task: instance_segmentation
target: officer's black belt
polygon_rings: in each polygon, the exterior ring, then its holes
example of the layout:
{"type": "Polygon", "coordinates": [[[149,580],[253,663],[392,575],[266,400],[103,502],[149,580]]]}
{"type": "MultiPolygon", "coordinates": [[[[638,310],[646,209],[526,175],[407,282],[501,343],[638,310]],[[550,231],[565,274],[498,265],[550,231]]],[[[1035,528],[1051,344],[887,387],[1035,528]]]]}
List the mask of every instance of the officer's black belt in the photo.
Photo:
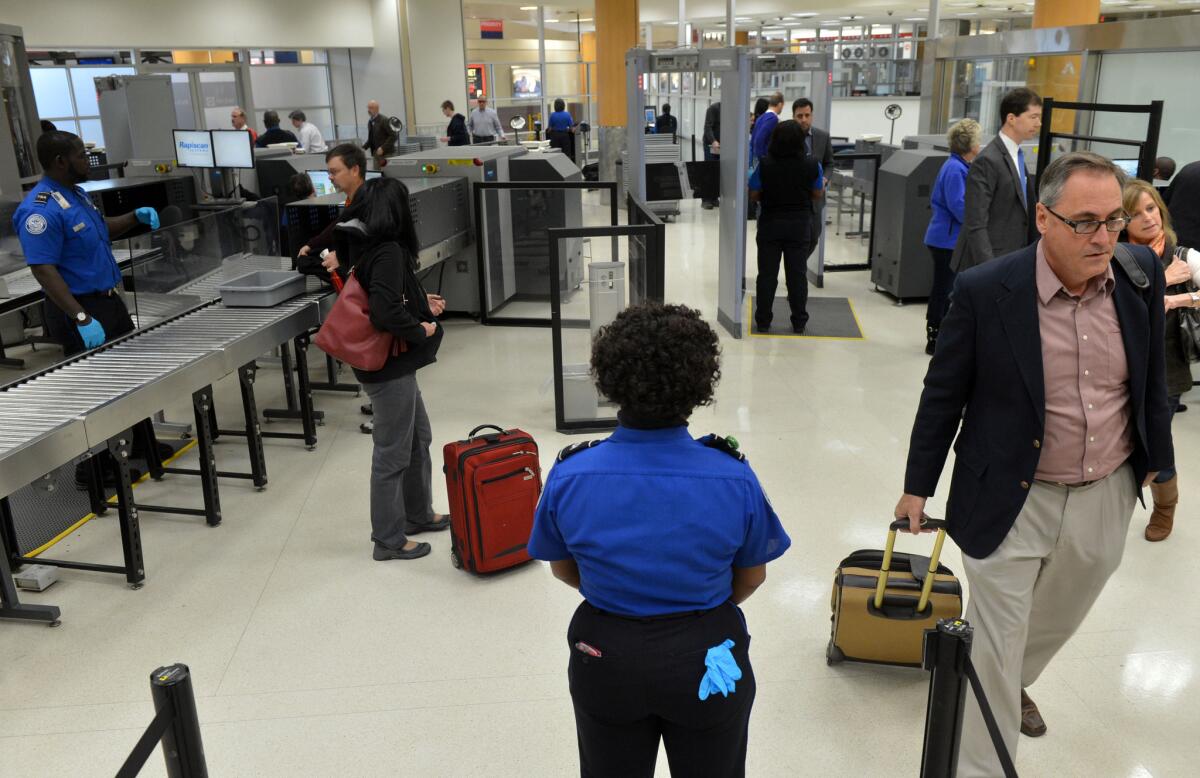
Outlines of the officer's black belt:
{"type": "Polygon", "coordinates": [[[117,296],[120,294],[120,290],[116,288],[111,289],[77,294],[72,295],[77,299],[81,298],[102,297],[108,297],[117,296]]]}
{"type": "Polygon", "coordinates": [[[600,615],[635,622],[655,622],[698,617],[711,613],[716,608],[704,610],[695,610],[648,616],[637,616],[615,613],[598,608],[585,600],[586,605],[594,612],[600,615]]]}

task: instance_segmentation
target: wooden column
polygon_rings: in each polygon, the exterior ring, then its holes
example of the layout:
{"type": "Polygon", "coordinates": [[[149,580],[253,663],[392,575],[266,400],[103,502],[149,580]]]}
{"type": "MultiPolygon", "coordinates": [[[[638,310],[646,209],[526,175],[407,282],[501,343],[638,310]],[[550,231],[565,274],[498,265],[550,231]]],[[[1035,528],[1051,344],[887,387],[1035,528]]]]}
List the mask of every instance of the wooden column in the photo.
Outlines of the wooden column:
{"type": "Polygon", "coordinates": [[[596,50],[596,67],[594,71],[593,93],[598,96],[599,125],[606,127],[624,127],[626,120],[626,88],[625,55],[628,50],[637,46],[639,39],[638,19],[639,15],[639,0],[605,0],[595,4],[596,50]]]}
{"type": "MultiPolygon", "coordinates": [[[[1077,101],[1083,60],[1077,55],[1054,55],[1031,58],[1027,75],[1027,85],[1042,96],[1064,101],[1077,101]]],[[[1097,24],[1100,17],[1100,0],[1036,0],[1032,25],[1034,29],[1097,24]]],[[[1058,132],[1072,132],[1075,124],[1075,111],[1062,111],[1055,113],[1052,129],[1058,132]]]]}

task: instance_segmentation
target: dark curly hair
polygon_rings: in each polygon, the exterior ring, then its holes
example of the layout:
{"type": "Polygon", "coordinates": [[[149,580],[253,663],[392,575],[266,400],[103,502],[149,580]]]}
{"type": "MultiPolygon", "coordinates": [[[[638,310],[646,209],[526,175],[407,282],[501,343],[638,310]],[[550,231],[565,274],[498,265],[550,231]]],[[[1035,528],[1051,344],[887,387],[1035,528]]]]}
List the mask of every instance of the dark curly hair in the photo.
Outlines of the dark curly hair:
{"type": "Polygon", "coordinates": [[[600,392],[620,406],[622,410],[638,418],[666,421],[687,419],[696,407],[710,404],[720,375],[718,339],[716,333],[701,317],[699,311],[680,305],[645,303],[623,310],[610,325],[601,328],[592,347],[591,368],[600,392]]]}

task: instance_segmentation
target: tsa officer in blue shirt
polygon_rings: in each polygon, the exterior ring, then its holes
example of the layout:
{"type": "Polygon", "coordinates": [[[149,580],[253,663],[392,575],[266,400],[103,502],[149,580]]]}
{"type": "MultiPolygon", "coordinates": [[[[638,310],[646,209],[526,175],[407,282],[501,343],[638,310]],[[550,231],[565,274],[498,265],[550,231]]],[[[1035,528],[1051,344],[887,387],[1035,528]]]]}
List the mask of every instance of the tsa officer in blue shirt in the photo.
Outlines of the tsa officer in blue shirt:
{"type": "Polygon", "coordinates": [[[159,222],[155,209],[144,207],[118,217],[103,217],[79,184],[87,180],[89,165],[84,145],[79,137],[66,131],[44,132],[37,141],[37,154],[45,176],[29,192],[15,212],[13,223],[29,266],[45,293],[44,319],[48,335],[62,346],[67,356],[102,345],[106,340],[133,330],[133,324],[119,292],[121,275],[110,246],[110,234],[121,235],[141,222],[157,229],[159,222]]]}
{"type": "Polygon", "coordinates": [[[749,718],[756,687],[748,653],[750,639],[740,605],[765,579],[765,565],[785,553],[791,543],[746,459],[730,438],[692,438],[686,423],[694,408],[711,402],[719,374],[717,336],[695,309],[652,303],[626,309],[597,336],[591,364],[600,392],[620,405],[619,428],[607,439],[574,445],[562,451],[545,485],[528,548],[533,557],[549,561],[553,574],[585,596],[568,628],[569,680],[575,714],[582,776],[653,777],[660,738],[664,743],[673,776],[744,776],[749,718]]]}

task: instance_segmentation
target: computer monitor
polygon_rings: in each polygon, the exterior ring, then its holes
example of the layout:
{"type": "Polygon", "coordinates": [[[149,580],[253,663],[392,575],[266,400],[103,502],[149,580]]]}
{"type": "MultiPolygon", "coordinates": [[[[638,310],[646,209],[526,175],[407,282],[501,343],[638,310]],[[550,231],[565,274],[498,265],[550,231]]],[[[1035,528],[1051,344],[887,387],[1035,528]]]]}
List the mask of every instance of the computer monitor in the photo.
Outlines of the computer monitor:
{"type": "Polygon", "coordinates": [[[249,131],[232,129],[226,130],[211,130],[214,162],[216,167],[227,168],[252,169],[254,165],[254,158],[252,141],[249,131]]]}
{"type": "Polygon", "coordinates": [[[367,171],[365,175],[365,179],[369,180],[382,177],[383,174],[382,171],[367,171]]]}
{"type": "Polygon", "coordinates": [[[213,143],[211,133],[205,130],[185,130],[175,129],[173,132],[176,160],[178,167],[212,168],[216,166],[214,158],[213,143]]]}
{"type": "Polygon", "coordinates": [[[650,108],[644,108],[645,116],[645,120],[647,125],[654,125],[656,122],[656,113],[654,109],[650,108]]]}
{"type": "Polygon", "coordinates": [[[307,174],[314,187],[314,192],[316,196],[320,196],[333,193],[335,189],[333,185],[328,172],[321,170],[308,170],[307,174]]]}
{"type": "Polygon", "coordinates": [[[1112,160],[1115,165],[1123,170],[1128,177],[1135,178],[1138,174],[1139,160],[1135,159],[1116,159],[1112,160]]]}

